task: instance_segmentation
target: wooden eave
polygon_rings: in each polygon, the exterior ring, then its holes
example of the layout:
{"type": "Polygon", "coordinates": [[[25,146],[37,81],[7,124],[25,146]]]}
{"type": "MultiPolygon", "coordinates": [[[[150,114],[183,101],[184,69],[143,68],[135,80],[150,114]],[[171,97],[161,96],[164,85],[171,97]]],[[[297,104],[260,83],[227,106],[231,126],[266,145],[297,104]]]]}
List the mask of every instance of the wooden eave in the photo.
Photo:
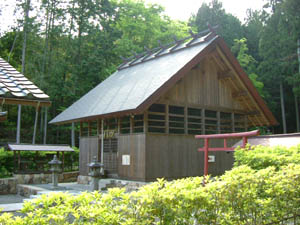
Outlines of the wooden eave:
{"type": "Polygon", "coordinates": [[[262,111],[263,115],[265,116],[269,123],[270,124],[263,124],[265,125],[269,125],[274,126],[279,124],[278,122],[272,113],[269,109],[264,101],[254,86],[252,82],[248,77],[248,76],[242,68],[237,60],[231,52],[224,40],[220,37],[216,40],[217,46],[217,50],[223,54],[234,70],[238,75],[244,86],[250,94],[248,97],[252,98],[254,102],[257,106],[258,110],[262,111]]]}
{"type": "Polygon", "coordinates": [[[0,103],[8,104],[13,105],[22,105],[33,106],[38,107],[36,106],[43,107],[50,107],[51,105],[51,101],[47,100],[32,100],[26,99],[14,98],[10,98],[0,97],[0,103]]]}

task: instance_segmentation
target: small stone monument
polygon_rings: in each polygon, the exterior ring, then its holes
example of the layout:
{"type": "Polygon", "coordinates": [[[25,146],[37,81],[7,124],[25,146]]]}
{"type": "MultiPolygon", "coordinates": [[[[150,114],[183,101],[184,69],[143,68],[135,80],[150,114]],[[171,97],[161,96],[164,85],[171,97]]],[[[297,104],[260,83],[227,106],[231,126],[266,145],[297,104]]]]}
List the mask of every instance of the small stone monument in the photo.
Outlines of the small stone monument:
{"type": "Polygon", "coordinates": [[[54,155],[53,160],[52,160],[47,164],[51,165],[51,169],[50,170],[52,173],[52,185],[53,183],[52,189],[59,189],[58,184],[58,175],[60,174],[58,174],[61,170],[60,171],[60,166],[62,163],[62,162],[58,160],[56,155],[54,155]]]}
{"type": "Polygon", "coordinates": [[[97,158],[95,155],[93,158],[93,161],[88,165],[90,169],[90,173],[89,174],[91,177],[92,178],[91,183],[91,190],[94,191],[98,191],[99,189],[99,182],[100,178],[103,174],[103,164],[97,162],[97,158]]]}

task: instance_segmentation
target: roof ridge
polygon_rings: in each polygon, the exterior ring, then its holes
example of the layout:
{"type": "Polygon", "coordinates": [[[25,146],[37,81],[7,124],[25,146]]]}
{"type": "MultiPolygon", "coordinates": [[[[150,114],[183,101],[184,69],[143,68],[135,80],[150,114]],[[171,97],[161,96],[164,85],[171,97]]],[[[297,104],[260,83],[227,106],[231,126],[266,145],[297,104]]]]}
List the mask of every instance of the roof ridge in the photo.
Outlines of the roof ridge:
{"type": "Polygon", "coordinates": [[[199,44],[209,40],[216,36],[217,36],[214,29],[218,28],[218,26],[216,26],[212,27],[208,25],[208,29],[195,33],[194,34],[192,30],[189,31],[190,35],[181,39],[178,40],[176,36],[173,37],[174,41],[163,45],[158,39],[159,46],[152,49],[148,49],[145,45],[144,49],[147,50],[138,54],[135,53],[135,54],[127,58],[121,57],[123,61],[119,66],[117,70],[121,70],[135,65],[164,55],[173,53],[173,52],[193,46],[197,44],[199,44]],[[199,40],[199,39],[203,39],[204,40],[199,40]]]}

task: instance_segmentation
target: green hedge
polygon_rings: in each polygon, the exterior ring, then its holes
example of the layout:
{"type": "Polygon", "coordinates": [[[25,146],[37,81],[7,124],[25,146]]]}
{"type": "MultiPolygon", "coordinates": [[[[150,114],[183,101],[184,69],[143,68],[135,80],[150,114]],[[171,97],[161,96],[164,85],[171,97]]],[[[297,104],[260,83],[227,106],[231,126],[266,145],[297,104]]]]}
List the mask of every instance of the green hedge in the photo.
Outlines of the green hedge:
{"type": "MultiPolygon", "coordinates": [[[[12,151],[7,151],[3,148],[0,148],[0,178],[8,177],[12,176],[12,175],[14,168],[14,156],[12,151]]],[[[76,147],[74,152],[65,152],[65,171],[67,171],[71,170],[71,164],[74,168],[78,168],[79,162],[79,151],[76,147]]],[[[21,158],[24,159],[28,159],[32,161],[30,165],[30,169],[34,171],[35,169],[36,171],[36,165],[34,161],[34,159],[36,156],[36,152],[32,151],[21,151],[21,158]]],[[[40,159],[51,160],[46,157],[49,153],[53,154],[53,152],[39,152],[39,157],[40,159]]]]}
{"type": "Polygon", "coordinates": [[[16,224],[102,224],[137,224],[141,225],[146,224],[238,224],[266,224],[280,220],[286,216],[292,216],[300,213],[300,165],[289,164],[277,171],[273,166],[259,171],[254,170],[247,166],[242,166],[235,168],[219,178],[210,181],[203,187],[203,177],[188,178],[169,182],[161,180],[145,186],[136,192],[126,193],[124,189],[112,188],[107,194],[95,193],[84,193],[78,196],[72,196],[68,194],[58,193],[42,197],[26,203],[22,212],[27,215],[23,217],[14,217],[10,214],[3,214],[0,218],[0,223],[9,225],[16,224]]]}
{"type": "Polygon", "coordinates": [[[275,167],[278,171],[278,169],[291,163],[300,164],[300,145],[292,147],[288,148],[281,146],[272,147],[260,146],[251,147],[251,149],[248,145],[245,149],[241,148],[236,149],[234,154],[235,162],[235,166],[243,165],[247,165],[253,169],[257,170],[266,168],[270,166],[275,167]]]}

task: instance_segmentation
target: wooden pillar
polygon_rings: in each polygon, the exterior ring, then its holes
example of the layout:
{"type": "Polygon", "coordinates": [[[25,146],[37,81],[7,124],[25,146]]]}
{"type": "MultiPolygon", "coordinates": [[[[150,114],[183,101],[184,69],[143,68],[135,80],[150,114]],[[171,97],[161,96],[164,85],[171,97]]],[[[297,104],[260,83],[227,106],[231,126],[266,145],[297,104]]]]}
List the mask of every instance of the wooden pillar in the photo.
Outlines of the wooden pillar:
{"type": "Polygon", "coordinates": [[[62,153],[62,172],[64,172],[65,156],[64,154],[64,150],[62,153]]]}
{"type": "Polygon", "coordinates": [[[209,143],[209,139],[207,138],[205,138],[204,143],[204,176],[208,175],[208,153],[209,143]]]}
{"type": "Polygon", "coordinates": [[[43,120],[43,108],[39,109],[41,110],[40,113],[40,133],[42,137],[43,134],[43,123],[44,125],[43,120]]]}
{"type": "Polygon", "coordinates": [[[91,136],[91,123],[92,122],[88,121],[88,137],[91,136]]]}
{"type": "Polygon", "coordinates": [[[97,136],[98,138],[101,131],[101,125],[99,119],[97,119],[97,136]]]}
{"type": "Polygon", "coordinates": [[[17,124],[17,128],[16,143],[19,144],[20,142],[20,137],[21,123],[21,105],[18,105],[18,115],[17,124]]]}
{"type": "Polygon", "coordinates": [[[166,104],[165,108],[166,106],[165,122],[166,120],[166,128],[165,133],[168,134],[169,134],[169,104],[166,104]]]}
{"type": "Polygon", "coordinates": [[[82,134],[83,130],[83,124],[84,123],[80,122],[80,137],[82,137],[82,136],[83,132],[82,134]]]}
{"type": "Polygon", "coordinates": [[[231,113],[231,119],[232,131],[234,134],[235,130],[235,120],[234,113],[231,113]]]}
{"type": "Polygon", "coordinates": [[[104,164],[104,121],[102,118],[101,123],[101,163],[104,164]]]}
{"type": "Polygon", "coordinates": [[[217,133],[220,134],[221,132],[221,118],[220,113],[221,115],[220,111],[217,111],[217,133]]]}
{"type": "Polygon", "coordinates": [[[148,113],[149,112],[145,111],[144,116],[144,133],[147,133],[148,131],[148,113]]]}
{"type": "Polygon", "coordinates": [[[75,147],[75,125],[73,121],[72,123],[71,138],[71,146],[74,147],[75,147]]]}
{"type": "Polygon", "coordinates": [[[117,133],[120,134],[121,132],[121,118],[117,118],[117,133]]]}
{"type": "Polygon", "coordinates": [[[33,135],[32,144],[35,144],[36,138],[37,125],[38,121],[38,117],[39,111],[38,113],[39,109],[39,103],[40,105],[39,101],[38,104],[36,108],[35,119],[34,128],[33,135]]]}
{"type": "Polygon", "coordinates": [[[47,122],[48,124],[47,119],[47,114],[48,108],[45,108],[45,112],[44,127],[44,133],[43,144],[46,144],[47,140],[47,122]]]}
{"type": "Polygon", "coordinates": [[[202,134],[205,134],[205,109],[201,109],[201,120],[202,124],[201,131],[202,129],[202,134]]]}
{"type": "Polygon", "coordinates": [[[188,110],[186,105],[184,108],[184,133],[187,134],[188,134],[188,110]]]}
{"type": "Polygon", "coordinates": [[[134,133],[133,132],[134,120],[134,115],[130,115],[130,134],[134,133]]]}

